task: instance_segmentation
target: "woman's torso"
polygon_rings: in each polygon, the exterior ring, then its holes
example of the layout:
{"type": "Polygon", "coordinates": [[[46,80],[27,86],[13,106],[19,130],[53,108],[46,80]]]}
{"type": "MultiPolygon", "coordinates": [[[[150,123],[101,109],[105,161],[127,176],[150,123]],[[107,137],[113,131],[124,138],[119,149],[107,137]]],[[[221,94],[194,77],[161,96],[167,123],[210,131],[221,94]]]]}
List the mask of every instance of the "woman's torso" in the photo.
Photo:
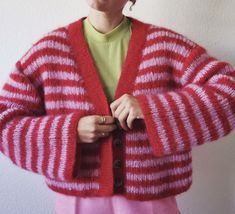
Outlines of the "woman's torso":
{"type": "MultiPolygon", "coordinates": [[[[97,31],[89,22],[87,18],[83,21],[84,34],[99,74],[105,92],[110,103],[113,99],[117,83],[120,76],[121,68],[127,52],[129,39],[131,34],[131,23],[125,16],[121,23],[110,32],[106,34],[103,34],[97,31]]],[[[60,193],[56,193],[56,214],[81,214],[85,213],[88,214],[92,213],[101,214],[132,214],[136,213],[141,214],[141,213],[156,214],[177,214],[179,213],[176,200],[174,196],[167,197],[162,199],[145,201],[129,200],[120,195],[116,195],[108,197],[84,197],[68,196],[60,193]]]]}

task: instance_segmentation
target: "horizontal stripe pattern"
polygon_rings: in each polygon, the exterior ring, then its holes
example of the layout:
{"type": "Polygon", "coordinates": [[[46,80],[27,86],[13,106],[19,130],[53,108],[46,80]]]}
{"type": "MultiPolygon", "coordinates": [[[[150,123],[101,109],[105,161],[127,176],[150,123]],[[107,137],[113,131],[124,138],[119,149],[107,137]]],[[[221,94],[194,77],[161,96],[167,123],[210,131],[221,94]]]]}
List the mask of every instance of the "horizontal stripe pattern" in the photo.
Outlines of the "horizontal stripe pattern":
{"type": "Polygon", "coordinates": [[[167,190],[169,191],[175,189],[181,188],[188,185],[192,182],[192,178],[191,177],[189,178],[183,179],[179,181],[171,182],[166,183],[158,186],[140,187],[134,186],[127,186],[126,189],[127,193],[134,194],[138,194],[142,195],[147,194],[157,195],[162,193],[163,192],[167,190]]]}
{"type": "Polygon", "coordinates": [[[186,46],[178,45],[177,43],[169,42],[162,42],[164,43],[159,43],[151,45],[152,46],[146,47],[143,51],[143,56],[145,56],[145,55],[159,51],[172,51],[184,57],[188,57],[190,51],[189,50],[184,47],[186,46]]]}
{"type": "Polygon", "coordinates": [[[168,57],[158,57],[154,58],[153,56],[153,58],[145,60],[140,64],[139,69],[140,71],[144,69],[146,69],[150,67],[165,65],[164,66],[168,65],[166,66],[171,66],[177,70],[181,70],[183,65],[180,61],[173,59],[172,59],[168,57]]]}
{"type": "Polygon", "coordinates": [[[41,56],[35,59],[31,64],[27,65],[24,71],[25,74],[28,75],[33,75],[33,73],[37,71],[39,68],[40,67],[46,64],[52,64],[57,65],[55,64],[64,65],[71,66],[71,67],[75,66],[75,61],[73,59],[66,57],[57,56],[51,55],[44,55],[46,56],[41,56]]]}
{"type": "Polygon", "coordinates": [[[190,164],[184,167],[176,167],[173,169],[168,169],[163,171],[152,173],[145,174],[133,173],[127,173],[126,177],[127,181],[137,181],[142,182],[151,181],[155,181],[160,179],[164,179],[165,177],[179,175],[183,174],[187,172],[191,172],[192,170],[192,165],[190,164]]]}
{"type": "Polygon", "coordinates": [[[142,89],[137,89],[132,92],[132,95],[135,96],[145,94],[152,94],[152,95],[164,92],[167,90],[165,87],[158,87],[160,88],[156,88],[142,89]]]}
{"type": "MultiPolygon", "coordinates": [[[[9,157],[19,166],[34,172],[55,178],[60,178],[60,180],[64,180],[73,175],[66,171],[66,164],[70,164],[67,160],[68,155],[74,155],[75,151],[71,150],[71,144],[77,142],[71,142],[70,138],[77,129],[71,129],[71,125],[73,126],[77,124],[77,116],[73,113],[61,116],[48,116],[40,117],[20,116],[14,119],[8,120],[17,113],[22,114],[23,109],[10,108],[2,113],[0,116],[0,124],[6,124],[4,129],[1,130],[1,142],[4,154],[9,157]],[[49,136],[52,141],[50,145],[48,145],[48,140],[45,136],[47,133],[47,127],[50,131],[50,136],[49,136]],[[49,149],[52,155],[49,160],[45,156],[45,152],[49,149]],[[60,138],[52,132],[56,130],[63,135],[60,138]],[[49,169],[47,170],[48,174],[43,171],[44,164],[48,165],[49,169]],[[60,155],[56,158],[55,152],[60,148],[60,155]],[[59,127],[57,126],[59,122],[64,124],[59,127]],[[58,147],[59,143],[63,146],[58,147]],[[64,121],[60,121],[62,117],[64,121]],[[22,157],[24,153],[26,157],[22,157]],[[54,173],[58,171],[58,175],[54,173]],[[70,153],[67,152],[69,149],[70,153]]],[[[28,114],[26,109],[24,114],[28,114]]]]}
{"type": "Polygon", "coordinates": [[[2,96],[6,98],[15,99],[27,102],[36,103],[37,103],[41,100],[37,97],[35,97],[28,95],[23,95],[25,94],[11,92],[7,90],[2,90],[1,95],[2,96]]]}
{"type": "Polygon", "coordinates": [[[135,81],[136,84],[141,83],[145,83],[157,81],[162,80],[166,81],[169,80],[170,76],[169,77],[169,73],[166,72],[162,73],[156,73],[150,72],[148,73],[137,77],[135,81]]]}
{"type": "Polygon", "coordinates": [[[193,48],[197,45],[192,41],[186,37],[180,34],[167,29],[163,29],[152,25],[150,28],[149,32],[146,39],[147,41],[152,40],[157,40],[157,38],[162,37],[167,37],[176,39],[182,41],[187,44],[188,44],[193,48]]]}
{"type": "Polygon", "coordinates": [[[60,93],[67,95],[84,95],[85,93],[85,91],[83,87],[69,86],[60,87],[58,86],[45,86],[44,88],[45,92],[47,95],[50,94],[62,94],[60,93]]]}
{"type": "Polygon", "coordinates": [[[93,108],[93,104],[88,102],[76,101],[70,100],[72,101],[57,100],[59,101],[49,101],[45,103],[46,106],[48,110],[59,109],[71,109],[84,110],[88,111],[93,108]]]}
{"type": "Polygon", "coordinates": [[[159,158],[144,160],[126,160],[126,167],[135,168],[143,168],[152,167],[156,167],[160,165],[163,165],[167,163],[173,163],[185,161],[190,160],[191,156],[189,154],[183,155],[174,155],[167,157],[163,158],[159,158]]]}
{"type": "Polygon", "coordinates": [[[126,154],[131,155],[141,155],[139,156],[146,154],[152,154],[153,152],[151,147],[149,146],[150,147],[145,146],[147,147],[127,147],[126,150],[126,154]]]}
{"type": "Polygon", "coordinates": [[[55,37],[66,39],[68,37],[66,32],[64,31],[56,30],[45,34],[44,37],[45,38],[54,36],[55,37]]]}
{"type": "Polygon", "coordinates": [[[28,51],[26,55],[21,59],[21,63],[23,64],[35,53],[44,49],[48,48],[57,50],[65,52],[70,52],[70,47],[67,45],[51,40],[46,40],[48,41],[44,41],[39,43],[31,48],[30,51],[28,51]]]}
{"type": "MultiPolygon", "coordinates": [[[[230,118],[223,116],[229,113],[221,113],[230,102],[234,104],[235,92],[235,80],[233,76],[229,76],[234,70],[228,63],[222,62],[208,55],[205,49],[199,48],[195,45],[188,54],[188,58],[185,62],[185,64],[181,61],[172,66],[174,70],[173,74],[178,74],[173,79],[180,83],[180,88],[176,91],[167,91],[160,93],[141,93],[139,89],[144,82],[151,82],[147,79],[153,80],[152,67],[160,65],[152,58],[145,58],[139,67],[139,77],[137,77],[135,82],[137,90],[134,93],[140,104],[144,112],[150,143],[153,147],[153,153],[158,155],[171,154],[175,152],[188,150],[193,146],[212,141],[227,135],[232,129],[234,122],[231,121],[231,110],[230,113],[230,118]],[[223,81],[226,86],[218,85],[223,81]],[[145,74],[141,75],[144,68],[145,74]],[[214,98],[219,97],[219,102],[214,98]],[[151,78],[147,76],[152,74],[151,78]]],[[[157,38],[157,32],[153,32],[152,37],[157,38]]],[[[161,73],[156,71],[156,77],[161,73]]],[[[161,55],[156,58],[161,60],[161,55]]],[[[164,64],[169,65],[169,62],[164,64]]],[[[158,84],[161,84],[158,79],[158,84]]],[[[147,49],[149,53],[152,52],[147,49]]]]}
{"type": "Polygon", "coordinates": [[[131,132],[133,133],[128,133],[125,135],[126,141],[133,141],[131,142],[136,141],[141,141],[139,140],[143,141],[148,139],[148,136],[146,132],[131,132]]]}
{"type": "Polygon", "coordinates": [[[182,85],[185,85],[189,78],[198,66],[204,62],[209,58],[208,54],[205,53],[199,56],[199,57],[195,59],[193,63],[188,67],[186,71],[185,71],[180,79],[182,85]]]}
{"type": "MultiPolygon", "coordinates": [[[[149,25],[137,67],[136,75],[130,92],[138,100],[144,116],[145,128],[140,130],[133,129],[123,133],[123,154],[125,158],[123,162],[126,196],[135,199],[161,198],[167,194],[173,194],[185,191],[192,184],[192,162],[191,151],[192,147],[206,142],[210,142],[226,135],[235,128],[234,101],[235,97],[234,70],[231,65],[220,61],[210,56],[195,43],[184,36],[165,28],[149,25]]],[[[95,114],[96,107],[88,94],[87,85],[83,78],[79,63],[75,63],[75,58],[68,35],[67,28],[61,28],[47,34],[39,41],[18,61],[0,95],[0,146],[1,152],[12,160],[17,165],[28,170],[45,176],[47,184],[53,190],[70,195],[101,195],[105,192],[109,194],[113,192],[111,185],[112,181],[103,179],[104,173],[104,168],[113,174],[112,167],[107,168],[100,154],[106,152],[101,149],[99,144],[83,144],[77,145],[77,128],[79,119],[91,112],[95,114]]]]}
{"type": "Polygon", "coordinates": [[[48,179],[46,179],[46,183],[51,186],[63,189],[71,190],[82,191],[95,190],[99,190],[100,186],[99,183],[95,182],[86,183],[80,182],[64,182],[48,179]]]}
{"type": "Polygon", "coordinates": [[[80,81],[82,80],[80,75],[76,73],[72,72],[62,71],[60,71],[47,70],[42,72],[42,80],[44,81],[53,79],[58,80],[69,80],[80,81]]]}

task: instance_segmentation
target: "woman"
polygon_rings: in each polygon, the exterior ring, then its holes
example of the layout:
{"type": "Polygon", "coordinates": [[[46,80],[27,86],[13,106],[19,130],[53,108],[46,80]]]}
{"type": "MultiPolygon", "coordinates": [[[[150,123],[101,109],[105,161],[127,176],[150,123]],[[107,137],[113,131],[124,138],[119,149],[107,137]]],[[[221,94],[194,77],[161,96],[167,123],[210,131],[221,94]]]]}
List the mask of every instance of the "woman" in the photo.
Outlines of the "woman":
{"type": "Polygon", "coordinates": [[[230,133],[235,127],[234,103],[235,93],[234,70],[231,65],[208,55],[204,48],[180,34],[168,29],[145,23],[131,17],[123,16],[122,11],[128,0],[111,1],[87,0],[90,10],[88,15],[66,26],[54,30],[35,43],[30,49],[17,63],[2,91],[0,98],[0,151],[11,159],[13,163],[22,168],[43,175],[49,188],[57,193],[56,213],[132,213],[179,213],[174,195],[187,191],[192,183],[192,164],[191,151],[192,147],[216,140],[230,133]]]}

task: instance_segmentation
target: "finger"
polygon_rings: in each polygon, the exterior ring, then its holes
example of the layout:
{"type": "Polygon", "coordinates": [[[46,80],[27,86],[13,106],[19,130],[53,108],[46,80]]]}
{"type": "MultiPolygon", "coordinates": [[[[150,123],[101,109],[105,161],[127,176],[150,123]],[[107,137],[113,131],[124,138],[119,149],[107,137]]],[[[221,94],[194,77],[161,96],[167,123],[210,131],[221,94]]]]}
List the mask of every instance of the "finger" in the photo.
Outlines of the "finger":
{"type": "Polygon", "coordinates": [[[128,129],[127,125],[126,124],[126,118],[127,118],[129,113],[128,110],[124,109],[126,110],[122,111],[118,119],[119,119],[120,124],[123,129],[127,131],[128,129]]]}
{"type": "Polygon", "coordinates": [[[102,117],[105,117],[105,124],[111,124],[115,123],[115,121],[114,117],[107,115],[95,115],[94,119],[94,123],[99,124],[103,123],[102,122],[102,117]]]}
{"type": "Polygon", "coordinates": [[[112,124],[104,125],[106,124],[102,125],[104,124],[100,125],[97,125],[96,128],[96,132],[111,132],[117,128],[117,125],[116,124],[112,124]]]}
{"type": "Polygon", "coordinates": [[[128,116],[126,122],[127,120],[127,125],[131,130],[133,127],[133,121],[136,119],[133,114],[131,110],[128,116]]]}
{"type": "Polygon", "coordinates": [[[118,118],[121,113],[125,108],[126,106],[124,102],[120,103],[120,104],[114,112],[114,115],[112,115],[116,118],[118,118]]]}
{"type": "Polygon", "coordinates": [[[114,115],[114,113],[118,106],[119,106],[123,99],[123,96],[120,97],[114,101],[110,104],[110,108],[112,112],[112,115],[114,115]]]}

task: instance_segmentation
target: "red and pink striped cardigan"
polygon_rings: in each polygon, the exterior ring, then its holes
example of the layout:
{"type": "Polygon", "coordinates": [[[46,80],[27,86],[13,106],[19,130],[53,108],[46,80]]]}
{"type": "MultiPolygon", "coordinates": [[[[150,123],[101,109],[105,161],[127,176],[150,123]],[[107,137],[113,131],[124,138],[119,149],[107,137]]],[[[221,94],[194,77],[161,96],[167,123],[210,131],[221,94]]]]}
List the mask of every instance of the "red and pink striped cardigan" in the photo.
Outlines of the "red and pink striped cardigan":
{"type": "Polygon", "coordinates": [[[235,128],[235,71],[232,66],[209,55],[205,49],[181,34],[167,28],[146,23],[131,17],[132,31],[127,54],[116,90],[114,100],[124,94],[130,94],[137,97],[144,115],[144,120],[136,120],[134,128],[130,131],[116,130],[109,136],[91,144],[79,143],[77,136],[77,125],[80,118],[87,115],[112,115],[111,111],[94,62],[83,34],[82,21],[85,16],[76,21],[63,27],[58,28],[46,34],[29,49],[17,62],[2,90],[0,96],[0,151],[19,167],[44,176],[46,184],[54,191],[69,195],[84,196],[110,196],[116,194],[121,194],[129,199],[138,200],[150,200],[178,194],[188,190],[192,182],[192,162],[191,151],[192,147],[216,140],[229,134],[235,128]]]}

